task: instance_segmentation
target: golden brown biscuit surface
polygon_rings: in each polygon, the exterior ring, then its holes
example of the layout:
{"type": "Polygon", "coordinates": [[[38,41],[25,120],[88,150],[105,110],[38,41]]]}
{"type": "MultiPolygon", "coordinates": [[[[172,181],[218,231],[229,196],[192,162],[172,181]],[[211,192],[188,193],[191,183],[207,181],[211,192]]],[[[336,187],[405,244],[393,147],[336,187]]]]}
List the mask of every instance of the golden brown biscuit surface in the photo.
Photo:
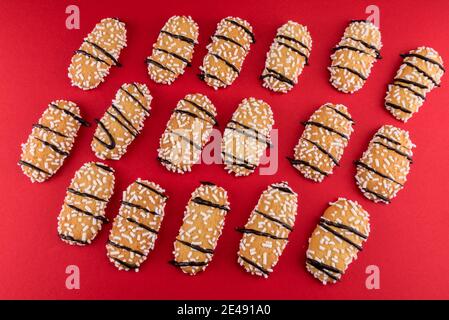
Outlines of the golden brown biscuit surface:
{"type": "Polygon", "coordinates": [[[115,181],[114,170],[103,163],[95,162],[88,162],[83,165],[75,174],[68,188],[61,211],[58,217],[58,234],[63,241],[70,244],[83,245],[90,244],[101,229],[104,222],[108,222],[105,216],[105,209],[109,200],[112,195],[115,181]]]}
{"type": "Polygon", "coordinates": [[[206,269],[207,265],[211,262],[219,238],[222,232],[226,215],[230,209],[226,190],[209,182],[202,182],[202,185],[194,191],[186,207],[183,223],[174,244],[174,260],[170,262],[175,266],[179,267],[183,272],[193,275],[206,269]]]}
{"type": "Polygon", "coordinates": [[[288,242],[288,238],[290,233],[293,229],[297,212],[297,194],[289,187],[287,182],[273,183],[263,192],[245,227],[236,229],[243,233],[239,248],[238,257],[238,263],[245,268],[247,272],[267,278],[277,263],[288,242]]]}
{"type": "Polygon", "coordinates": [[[139,178],[124,191],[122,200],[118,215],[115,218],[106,247],[109,260],[120,270],[132,270],[139,271],[139,267],[147,258],[150,251],[154,249],[154,245],[164,216],[164,210],[167,198],[165,194],[165,190],[155,183],[139,178]]]}
{"type": "Polygon", "coordinates": [[[71,63],[68,69],[68,75],[71,80],[72,85],[80,88],[84,90],[92,89],[96,87],[102,82],[109,73],[111,66],[120,66],[118,59],[121,51],[126,45],[126,29],[124,23],[115,18],[105,18],[99,22],[84,40],[82,44],[71,59],[71,63]]]}
{"type": "Polygon", "coordinates": [[[388,86],[388,90],[385,99],[385,106],[392,114],[397,119],[406,122],[417,112],[424,102],[427,94],[436,87],[440,87],[441,79],[445,71],[442,58],[434,49],[427,47],[420,47],[405,54],[400,55],[404,58],[403,62],[391,84],[388,86]]]}
{"type": "Polygon", "coordinates": [[[48,179],[58,171],[69,154],[73,146],[78,131],[81,125],[87,126],[90,124],[80,117],[80,111],[78,107],[74,102],[63,100],[57,100],[50,103],[48,107],[43,113],[38,122],[32,126],[32,131],[28,138],[26,143],[22,145],[22,152],[19,164],[24,174],[28,176],[32,182],[42,182],[48,179]]]}
{"type": "Polygon", "coordinates": [[[330,203],[330,206],[326,209],[312,235],[309,239],[309,243],[306,255],[306,269],[316,278],[324,284],[338,282],[346,271],[350,263],[357,258],[358,252],[362,250],[363,243],[367,240],[370,230],[369,215],[357,202],[340,198],[336,202],[330,203]]]}
{"type": "Polygon", "coordinates": [[[91,147],[97,157],[101,159],[110,159],[119,160],[126,152],[127,148],[142,130],[144,125],[144,121],[150,114],[150,106],[152,99],[150,92],[145,84],[135,83],[128,84],[126,83],[119,88],[111,105],[101,119],[95,119],[98,125],[91,144],[91,147]]]}
{"type": "Polygon", "coordinates": [[[280,92],[285,93],[291,90],[295,84],[297,84],[299,75],[301,74],[305,65],[307,66],[312,47],[312,39],[306,27],[293,21],[289,21],[278,29],[274,40],[267,55],[265,66],[261,76],[263,82],[263,86],[275,92],[280,92]]]}
{"type": "Polygon", "coordinates": [[[292,165],[306,177],[317,182],[321,182],[324,178],[332,173],[335,166],[338,166],[353,129],[352,127],[353,121],[346,107],[340,104],[336,104],[326,103],[313,113],[309,121],[304,122],[305,129],[294,150],[294,159],[289,159],[292,165]]]}
{"type": "Polygon", "coordinates": [[[381,35],[379,30],[373,23],[366,21],[360,21],[356,20],[351,22],[345,30],[344,34],[338,45],[334,48],[334,52],[331,56],[332,63],[329,68],[330,72],[330,81],[333,86],[340,91],[347,93],[353,93],[363,87],[371,71],[371,69],[376,59],[380,59],[380,50],[382,46],[381,39],[381,35]]]}
{"type": "Polygon", "coordinates": [[[357,170],[356,177],[356,182],[359,188],[368,199],[378,202],[389,203],[403,187],[410,169],[413,154],[412,149],[415,146],[410,139],[407,131],[398,128],[390,125],[384,125],[379,129],[370,142],[368,148],[363,154],[360,160],[356,162],[357,170]]]}

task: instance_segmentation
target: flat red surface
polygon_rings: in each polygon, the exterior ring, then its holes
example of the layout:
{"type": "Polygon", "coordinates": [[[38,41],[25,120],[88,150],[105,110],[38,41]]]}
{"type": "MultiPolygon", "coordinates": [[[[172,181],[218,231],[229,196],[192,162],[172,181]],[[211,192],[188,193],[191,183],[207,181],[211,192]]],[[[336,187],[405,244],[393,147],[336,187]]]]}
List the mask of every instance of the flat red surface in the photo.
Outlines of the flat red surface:
{"type": "Polygon", "coordinates": [[[169,1],[157,2],[109,1],[77,1],[81,14],[81,30],[67,30],[65,24],[67,3],[51,1],[1,1],[0,6],[0,73],[0,140],[2,148],[0,193],[2,197],[0,209],[0,298],[128,299],[310,299],[449,298],[449,219],[448,174],[449,158],[447,120],[449,116],[449,79],[444,75],[442,87],[433,91],[420,112],[405,125],[395,120],[382,106],[386,88],[401,63],[399,54],[422,45],[434,47],[445,59],[449,59],[449,49],[447,40],[449,3],[445,1],[375,1],[380,10],[383,59],[377,62],[365,87],[353,96],[339,93],[329,83],[328,65],[331,49],[339,40],[349,20],[366,18],[365,9],[372,1],[249,1],[169,1]],[[106,258],[105,245],[111,224],[105,226],[93,243],[86,247],[70,247],[59,240],[56,233],[57,217],[68,185],[74,173],[84,162],[96,160],[89,146],[96,126],[81,129],[72,153],[60,171],[50,180],[42,184],[31,184],[16,164],[20,154],[20,146],[49,102],[61,98],[75,101],[89,121],[102,116],[120,84],[129,80],[147,83],[153,96],[152,113],[143,131],[120,161],[108,161],[116,170],[116,189],[106,213],[111,219],[116,215],[123,190],[137,177],[154,180],[165,188],[170,196],[160,234],[153,251],[139,273],[118,271],[106,258]],[[159,138],[177,101],[192,91],[208,95],[217,108],[221,131],[242,98],[252,96],[263,99],[271,105],[280,137],[278,173],[263,177],[257,173],[245,178],[236,178],[226,173],[222,165],[196,165],[191,174],[179,175],[167,172],[156,160],[159,138]],[[245,223],[261,192],[269,183],[286,180],[299,195],[299,212],[290,242],[270,279],[264,279],[247,274],[236,262],[236,253],[241,235],[233,229],[245,223]],[[328,203],[340,196],[356,200],[371,214],[371,235],[357,261],[353,263],[340,284],[323,286],[306,271],[304,265],[307,240],[328,203]],[[212,263],[204,273],[193,277],[184,274],[167,263],[172,257],[173,241],[181,224],[185,205],[200,179],[214,181],[228,190],[231,208],[212,263]],[[327,101],[346,104],[357,124],[339,168],[321,184],[310,182],[298,174],[285,159],[292,151],[303,129],[299,122],[307,119],[316,108],[327,101]],[[364,198],[355,185],[353,161],[359,158],[374,132],[383,124],[392,124],[408,130],[417,147],[406,187],[390,205],[375,204],[364,198]],[[88,93],[71,86],[66,72],[73,52],[96,23],[103,17],[118,17],[127,23],[128,45],[119,56],[124,68],[114,68],[104,84],[88,93]],[[241,75],[232,86],[215,92],[196,77],[209,40],[219,20],[228,15],[240,16],[252,23],[257,40],[247,58],[241,75]],[[288,95],[277,95],[263,88],[258,78],[264,66],[265,55],[279,26],[290,19],[307,25],[314,40],[310,63],[301,76],[299,84],[288,95]],[[144,60],[165,21],[174,14],[189,14],[199,23],[200,35],[191,68],[171,86],[157,85],[147,75],[144,60]],[[79,266],[81,274],[81,290],[68,290],[65,286],[65,267],[72,264],[79,266]],[[365,286],[367,265],[377,265],[380,269],[380,290],[368,290],[365,286]]]}

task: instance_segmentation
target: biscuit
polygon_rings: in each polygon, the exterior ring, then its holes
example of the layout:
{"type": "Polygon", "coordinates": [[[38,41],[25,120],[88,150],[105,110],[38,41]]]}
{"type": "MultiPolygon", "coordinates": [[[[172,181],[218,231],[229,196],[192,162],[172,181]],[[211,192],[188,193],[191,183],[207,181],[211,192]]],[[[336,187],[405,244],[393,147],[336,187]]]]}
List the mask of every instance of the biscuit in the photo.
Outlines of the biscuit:
{"type": "Polygon", "coordinates": [[[310,34],[307,29],[307,27],[293,21],[289,21],[279,28],[272,44],[266,58],[265,67],[262,73],[261,78],[263,82],[263,87],[267,88],[275,92],[288,93],[298,82],[298,76],[302,73],[304,66],[308,65],[308,62],[312,47],[312,40],[310,34]]]}
{"type": "Polygon", "coordinates": [[[182,173],[191,171],[191,167],[199,161],[202,149],[209,139],[213,126],[217,124],[215,107],[212,103],[205,95],[198,94],[189,94],[179,101],[168,122],[165,130],[160,139],[160,146],[158,150],[158,161],[170,171],[182,173]]]}
{"type": "Polygon", "coordinates": [[[354,122],[346,107],[340,104],[336,104],[326,103],[316,110],[307,122],[304,121],[305,129],[294,150],[294,159],[289,158],[291,164],[307,178],[317,182],[322,182],[324,178],[332,173],[335,166],[338,166],[353,129],[352,126],[354,122]]]}
{"type": "Polygon", "coordinates": [[[103,223],[108,222],[105,216],[105,209],[109,200],[112,195],[115,181],[114,174],[114,170],[102,163],[94,162],[88,162],[83,165],[75,174],[67,190],[63,205],[58,218],[58,233],[61,240],[72,245],[86,245],[91,243],[101,229],[103,223]]]}
{"type": "Polygon", "coordinates": [[[208,52],[204,58],[202,67],[201,68],[200,78],[215,89],[224,88],[232,84],[241,72],[243,63],[250,49],[250,45],[256,42],[252,30],[252,26],[246,21],[237,17],[228,17],[223,19],[218,23],[216,31],[212,38],[212,42],[207,46],[208,52]]]}
{"type": "Polygon", "coordinates": [[[415,146],[410,139],[408,132],[390,125],[384,125],[379,129],[370,142],[367,149],[363,154],[360,160],[356,161],[357,171],[355,178],[359,188],[365,196],[367,198],[375,202],[389,203],[403,187],[412,162],[413,153],[411,149],[415,146]]]}
{"type": "Polygon", "coordinates": [[[164,215],[164,210],[166,202],[168,198],[165,194],[165,190],[155,183],[139,178],[124,191],[118,215],[115,217],[106,247],[109,260],[120,270],[124,270],[128,271],[132,269],[138,271],[142,263],[146,260],[150,250],[154,250],[154,246],[164,215]]]}
{"type": "Polygon", "coordinates": [[[434,49],[427,47],[420,47],[405,54],[401,55],[404,59],[391,84],[389,84],[387,93],[385,99],[385,106],[392,114],[397,119],[406,122],[417,112],[424,102],[427,94],[433,89],[440,86],[441,78],[445,71],[442,58],[434,49]]]}
{"type": "Polygon", "coordinates": [[[170,261],[174,266],[178,267],[186,274],[194,275],[201,271],[204,271],[213,258],[214,251],[223,228],[226,215],[230,209],[226,190],[209,182],[202,182],[201,186],[194,190],[186,207],[182,225],[178,235],[174,243],[174,260],[170,261]]]}
{"type": "Polygon", "coordinates": [[[373,23],[362,20],[353,20],[345,30],[344,34],[338,45],[334,48],[334,52],[331,56],[332,63],[329,68],[330,72],[330,82],[336,89],[345,93],[353,93],[362,88],[368,78],[372,67],[376,59],[381,59],[380,50],[382,46],[381,39],[381,35],[379,30],[373,23]]]}
{"type": "Polygon", "coordinates": [[[356,259],[358,252],[362,250],[363,243],[367,240],[370,230],[369,215],[357,202],[349,200],[340,197],[336,202],[330,204],[320,219],[318,224],[309,239],[309,243],[306,255],[306,268],[312,275],[324,284],[331,283],[335,283],[340,280],[351,262],[356,259]]]}
{"type": "Polygon", "coordinates": [[[95,119],[97,126],[91,145],[91,147],[97,157],[101,159],[108,159],[119,160],[126,152],[128,147],[141,131],[144,125],[144,121],[150,114],[150,106],[152,99],[150,92],[145,84],[135,83],[128,84],[124,83],[119,89],[111,105],[101,119],[95,119]]]}
{"type": "Polygon", "coordinates": [[[43,113],[37,124],[33,124],[31,133],[28,138],[26,143],[22,145],[22,151],[21,158],[18,163],[25,175],[29,177],[32,182],[43,182],[51,177],[59,170],[72,148],[78,131],[81,125],[89,126],[89,123],[80,117],[80,111],[78,107],[74,102],[63,100],[57,100],[50,103],[48,107],[43,113]]]}
{"type": "Polygon", "coordinates": [[[273,114],[270,106],[262,100],[261,100],[252,97],[242,100],[226,127],[224,132],[221,146],[222,152],[222,158],[224,162],[226,170],[233,173],[237,176],[246,176],[254,172],[260,162],[260,158],[268,146],[271,146],[270,132],[274,123],[273,114]]]}
{"type": "Polygon", "coordinates": [[[288,242],[288,238],[290,233],[293,229],[297,212],[297,194],[289,187],[287,181],[270,185],[261,195],[255,208],[252,212],[247,223],[244,228],[236,229],[243,234],[239,247],[238,258],[238,263],[245,268],[246,272],[267,278],[277,263],[288,242]]]}
{"type": "Polygon", "coordinates": [[[173,83],[179,75],[183,74],[186,66],[190,68],[195,45],[198,43],[198,24],[189,16],[172,16],[166,23],[160,32],[156,42],[153,46],[152,53],[146,60],[148,73],[153,81],[158,83],[169,84],[173,83]]]}
{"type": "Polygon", "coordinates": [[[84,90],[96,88],[100,83],[104,81],[112,66],[121,66],[118,60],[121,51],[126,45],[126,29],[124,23],[115,18],[105,18],[98,23],[94,28],[92,32],[87,35],[80,47],[75,53],[71,60],[71,63],[68,69],[68,76],[71,80],[71,84],[84,90]]]}

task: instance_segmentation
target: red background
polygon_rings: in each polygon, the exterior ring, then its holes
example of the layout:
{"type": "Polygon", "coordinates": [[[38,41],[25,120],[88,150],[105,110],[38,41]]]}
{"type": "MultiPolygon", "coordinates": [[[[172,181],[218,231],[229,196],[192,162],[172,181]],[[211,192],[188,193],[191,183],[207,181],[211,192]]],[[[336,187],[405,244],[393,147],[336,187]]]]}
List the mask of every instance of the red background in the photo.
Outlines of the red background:
{"type": "Polygon", "coordinates": [[[385,91],[401,62],[399,54],[422,45],[432,46],[447,60],[449,56],[447,41],[449,3],[445,1],[311,1],[301,3],[297,1],[165,1],[109,1],[74,1],[70,3],[51,1],[1,1],[0,6],[0,64],[1,140],[0,275],[0,298],[129,299],[308,299],[449,298],[449,251],[447,247],[449,221],[447,128],[449,91],[447,75],[443,77],[442,87],[433,91],[419,113],[405,125],[395,120],[383,107],[385,91]],[[170,196],[160,234],[153,251],[139,273],[118,271],[105,257],[105,244],[111,224],[105,226],[93,243],[86,247],[67,246],[56,236],[56,221],[68,184],[74,173],[84,162],[95,160],[90,145],[95,126],[81,129],[72,153],[60,171],[50,180],[42,184],[31,184],[16,164],[20,154],[20,146],[49,102],[55,99],[69,99],[79,104],[84,117],[90,121],[103,115],[120,84],[137,80],[147,84],[153,96],[152,113],[143,131],[119,162],[108,161],[116,170],[116,189],[106,214],[112,219],[117,212],[122,192],[137,177],[154,180],[165,188],[170,196]],[[159,138],[175,105],[186,93],[199,92],[208,95],[217,108],[221,131],[242,98],[252,96],[263,99],[271,105],[280,136],[279,169],[276,175],[262,176],[257,173],[245,178],[236,178],[226,173],[222,165],[195,165],[191,174],[179,175],[167,172],[156,160],[159,138]],[[291,240],[273,274],[267,280],[247,274],[235,261],[240,235],[233,229],[245,223],[261,192],[270,183],[286,179],[299,195],[299,213],[291,240]],[[323,286],[305,270],[304,263],[307,240],[327,204],[340,196],[359,201],[371,215],[372,233],[357,261],[352,264],[340,284],[323,286]],[[213,181],[228,189],[231,208],[212,263],[204,273],[192,278],[166,263],[172,258],[173,241],[181,224],[185,205],[200,179],[213,181]],[[328,101],[347,105],[357,124],[339,168],[321,184],[310,182],[298,174],[285,159],[292,151],[303,129],[299,122],[307,119],[317,107],[328,101]],[[355,185],[353,161],[359,158],[374,132],[383,124],[392,124],[408,130],[417,147],[406,187],[390,205],[374,204],[363,197],[355,185]],[[339,93],[329,84],[327,68],[332,47],[337,44],[349,20],[366,18],[365,9],[370,3],[379,6],[383,47],[381,51],[383,59],[377,62],[365,87],[353,96],[339,93]],[[104,84],[88,93],[71,86],[66,72],[73,52],[98,21],[105,17],[118,17],[127,23],[128,45],[119,56],[124,68],[114,68],[104,84]],[[242,73],[231,87],[218,91],[209,88],[196,77],[209,40],[219,20],[229,14],[247,19],[253,26],[257,41],[245,61],[242,73]],[[299,84],[288,95],[278,95],[264,89],[258,79],[264,65],[265,55],[279,26],[290,19],[307,25],[313,38],[313,47],[309,65],[300,77],[299,84]],[[190,15],[199,23],[200,35],[191,68],[171,86],[157,85],[147,75],[144,60],[165,21],[174,14],[190,15]],[[65,29],[65,9],[68,4],[78,4],[81,14],[81,27],[78,31],[65,29]],[[65,267],[71,264],[79,266],[81,274],[81,290],[68,290],[65,286],[65,267]],[[380,290],[367,290],[365,268],[372,263],[380,268],[380,290]]]}

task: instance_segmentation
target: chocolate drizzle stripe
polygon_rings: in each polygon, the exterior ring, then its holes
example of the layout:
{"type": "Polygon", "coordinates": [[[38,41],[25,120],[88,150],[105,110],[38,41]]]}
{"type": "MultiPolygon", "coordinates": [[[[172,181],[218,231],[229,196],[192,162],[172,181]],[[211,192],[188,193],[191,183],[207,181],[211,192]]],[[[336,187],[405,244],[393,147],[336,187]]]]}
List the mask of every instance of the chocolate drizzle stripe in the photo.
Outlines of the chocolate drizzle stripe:
{"type": "Polygon", "coordinates": [[[208,73],[203,72],[198,75],[198,76],[200,79],[204,81],[206,77],[207,78],[210,78],[214,80],[216,80],[220,82],[225,85],[229,85],[224,81],[220,79],[220,78],[215,75],[208,73]]]}
{"type": "Polygon", "coordinates": [[[158,231],[153,229],[150,227],[146,225],[141,223],[134,219],[130,217],[126,217],[126,218],[122,216],[122,218],[126,219],[127,221],[136,225],[139,227],[148,231],[155,234],[158,234],[158,231]]]}
{"type": "Polygon", "coordinates": [[[327,155],[336,166],[339,166],[339,163],[337,159],[329,152],[317,143],[313,141],[306,138],[301,138],[304,140],[310,143],[319,149],[323,154],[327,155]]]}
{"type": "Polygon", "coordinates": [[[146,188],[160,196],[166,199],[168,198],[168,196],[152,187],[146,184],[139,181],[136,181],[136,184],[141,185],[141,186],[146,188]]]}
{"type": "Polygon", "coordinates": [[[159,32],[168,35],[173,38],[177,39],[190,44],[195,45],[195,40],[192,39],[188,37],[182,35],[174,34],[170,32],[163,30],[162,30],[159,32]]]}
{"type": "Polygon", "coordinates": [[[439,87],[440,85],[440,84],[436,82],[436,80],[426,72],[417,66],[413,64],[408,62],[404,62],[404,64],[410,67],[415,69],[416,70],[421,74],[430,80],[435,86],[439,87]]]}
{"type": "Polygon", "coordinates": [[[207,206],[215,208],[226,211],[228,211],[230,210],[229,206],[215,203],[197,196],[189,201],[193,201],[191,202],[201,205],[207,206]]]}
{"type": "Polygon", "coordinates": [[[134,137],[138,136],[137,135],[136,133],[125,124],[116,116],[110,112],[108,111],[106,111],[106,115],[107,114],[112,118],[127,131],[134,137]]]}
{"type": "Polygon", "coordinates": [[[181,100],[184,101],[190,104],[207,115],[208,116],[214,121],[215,125],[218,125],[218,123],[213,113],[209,111],[208,110],[197,103],[191,100],[185,98],[181,100]]]}
{"type": "Polygon", "coordinates": [[[128,91],[122,86],[119,88],[124,92],[133,100],[149,115],[150,113],[150,111],[143,105],[141,101],[128,91]]]}
{"type": "Polygon", "coordinates": [[[175,109],[173,112],[173,113],[184,114],[190,116],[190,117],[198,119],[209,123],[213,125],[215,125],[215,123],[214,122],[203,118],[198,116],[196,113],[186,110],[179,109],[175,109]]]}
{"type": "MultiPolygon", "coordinates": [[[[333,49],[334,52],[345,49],[361,53],[371,56],[372,56],[371,54],[363,50],[350,46],[345,45],[341,45],[334,48],[333,49]]],[[[377,59],[381,59],[382,58],[375,53],[375,56],[373,56],[377,59]]]]}
{"type": "Polygon", "coordinates": [[[97,201],[104,202],[108,202],[108,201],[97,196],[87,193],[81,192],[72,188],[69,187],[67,190],[69,192],[78,196],[90,198],[97,201]]]}
{"type": "Polygon", "coordinates": [[[73,237],[69,235],[59,234],[59,237],[64,240],[75,242],[85,245],[89,244],[89,242],[77,239],[76,239],[73,237]]]}
{"type": "Polygon", "coordinates": [[[282,74],[274,70],[269,68],[265,68],[268,73],[261,76],[262,81],[264,78],[271,77],[276,79],[282,82],[284,82],[292,86],[294,86],[294,81],[288,78],[282,74]]]}
{"type": "Polygon", "coordinates": [[[392,178],[372,168],[364,163],[360,161],[356,161],[356,165],[364,168],[369,171],[370,171],[384,178],[393,182],[401,186],[403,186],[404,185],[398,182],[392,178]]]}
{"type": "Polygon", "coordinates": [[[386,106],[402,111],[402,112],[410,114],[413,113],[412,111],[405,108],[396,104],[390,103],[391,102],[386,102],[385,105],[386,106]]]}
{"type": "Polygon", "coordinates": [[[217,186],[213,183],[208,181],[201,181],[199,182],[203,185],[213,186],[217,186]]]}
{"type": "Polygon", "coordinates": [[[103,48],[95,43],[91,42],[87,40],[85,40],[83,41],[91,45],[100,51],[111,60],[113,61],[116,66],[121,67],[121,65],[113,55],[103,48]]]}
{"type": "Polygon", "coordinates": [[[280,220],[269,215],[258,210],[256,210],[252,211],[266,218],[267,219],[272,221],[282,226],[290,231],[294,230],[293,229],[293,227],[286,223],[280,220]]]}
{"type": "Polygon", "coordinates": [[[271,187],[279,190],[286,193],[290,194],[294,194],[293,190],[286,186],[281,186],[273,184],[269,186],[271,186],[271,187]]]}
{"type": "Polygon", "coordinates": [[[34,139],[40,142],[44,145],[48,147],[54,151],[55,152],[65,157],[69,155],[69,153],[65,151],[62,150],[55,145],[51,143],[34,136],[33,137],[34,139]]]}
{"type": "Polygon", "coordinates": [[[327,265],[313,259],[309,258],[307,258],[306,261],[306,263],[312,266],[325,274],[329,277],[336,281],[337,281],[341,280],[336,276],[329,272],[329,271],[334,272],[340,274],[344,273],[334,267],[327,265]]]}
{"type": "Polygon", "coordinates": [[[117,243],[110,240],[106,243],[114,247],[128,251],[144,257],[147,256],[144,253],[138,250],[133,249],[127,246],[120,244],[117,243]]]}
{"type": "Polygon", "coordinates": [[[321,222],[317,224],[325,230],[331,233],[338,238],[339,238],[344,241],[351,245],[360,251],[362,250],[362,247],[346,237],[341,234],[328,226],[324,223],[320,221],[321,222]]]}
{"type": "Polygon", "coordinates": [[[126,201],[122,200],[121,203],[123,205],[134,208],[141,210],[153,215],[160,215],[157,212],[153,211],[150,210],[140,205],[126,201]]]}
{"type": "Polygon", "coordinates": [[[253,164],[250,163],[244,159],[241,159],[235,156],[224,151],[221,151],[222,155],[226,157],[232,158],[234,160],[231,162],[224,162],[226,163],[237,166],[243,167],[249,170],[254,170],[257,166],[253,164]],[[236,162],[237,161],[239,162],[236,162]]]}
{"type": "Polygon", "coordinates": [[[315,166],[304,160],[299,159],[295,159],[288,157],[287,158],[293,166],[296,165],[303,165],[308,167],[324,176],[328,176],[330,174],[326,172],[315,166]]]}
{"type": "Polygon", "coordinates": [[[20,165],[28,167],[34,170],[45,174],[50,176],[52,174],[47,171],[43,169],[42,169],[35,165],[29,162],[23,160],[19,160],[18,163],[20,165]]]}
{"type": "Polygon", "coordinates": [[[104,223],[108,223],[109,221],[106,217],[97,215],[94,214],[85,210],[79,208],[74,205],[68,204],[66,203],[67,206],[72,209],[76,211],[91,217],[104,223]]]}
{"type": "Polygon", "coordinates": [[[104,60],[84,50],[79,49],[75,51],[75,54],[81,54],[88,57],[93,59],[97,61],[105,64],[110,67],[112,65],[110,64],[104,60]]]}
{"type": "Polygon", "coordinates": [[[137,135],[139,132],[140,131],[136,128],[134,126],[130,120],[123,114],[118,107],[113,104],[111,104],[111,106],[121,117],[134,131],[137,135]]]}
{"type": "Polygon", "coordinates": [[[194,261],[178,262],[174,260],[169,261],[169,263],[176,267],[198,267],[207,266],[208,264],[208,262],[204,261],[194,261]]]}
{"type": "Polygon", "coordinates": [[[390,203],[390,199],[382,195],[371,190],[367,188],[363,188],[363,186],[361,189],[362,191],[373,195],[378,198],[387,203],[390,203]]]}
{"type": "Polygon", "coordinates": [[[347,140],[350,138],[345,134],[340,132],[335,129],[318,122],[311,121],[307,121],[302,123],[305,126],[310,125],[325,129],[326,130],[328,131],[336,134],[347,140]]]}
{"type": "Polygon", "coordinates": [[[422,89],[428,89],[428,87],[426,85],[413,81],[406,79],[398,78],[396,78],[392,81],[395,82],[399,82],[413,85],[418,87],[422,89]]]}
{"type": "Polygon", "coordinates": [[[255,139],[256,141],[260,141],[267,145],[267,146],[271,148],[272,146],[271,142],[266,139],[267,138],[261,138],[257,135],[252,135],[243,130],[241,130],[235,127],[230,127],[229,125],[225,128],[227,129],[235,131],[247,137],[255,139]]]}
{"type": "MultiPolygon", "coordinates": [[[[268,137],[259,132],[258,130],[242,123],[235,120],[230,120],[229,123],[232,123],[239,126],[243,128],[251,131],[255,133],[257,137],[254,137],[258,140],[261,140],[265,142],[267,145],[271,147],[272,146],[270,141],[269,141],[268,137]],[[261,139],[257,136],[261,135],[264,137],[261,139]]],[[[229,127],[226,128],[233,129],[235,128],[229,127]]],[[[251,135],[250,137],[252,137],[251,135]]]]}
{"type": "Polygon", "coordinates": [[[97,119],[95,119],[95,121],[106,134],[107,135],[109,140],[110,140],[110,143],[107,143],[102,140],[96,136],[95,137],[95,134],[93,138],[108,149],[111,150],[115,148],[116,147],[116,143],[114,138],[107,128],[106,127],[101,120],[97,119]]]}
{"type": "Polygon", "coordinates": [[[260,231],[258,230],[246,228],[236,228],[237,231],[244,234],[253,234],[259,236],[266,237],[277,240],[283,240],[287,241],[289,239],[286,237],[279,237],[275,235],[265,232],[260,231]]]}
{"type": "Polygon", "coordinates": [[[290,45],[287,44],[281,41],[276,41],[276,43],[287,48],[303,57],[305,60],[305,65],[309,65],[308,60],[308,56],[299,50],[290,45]]]}
{"type": "Polygon", "coordinates": [[[257,269],[263,273],[267,275],[271,274],[270,273],[269,271],[262,267],[257,264],[249,259],[243,256],[239,255],[239,258],[243,260],[243,261],[257,269]]]}
{"type": "Polygon", "coordinates": [[[404,58],[409,57],[416,57],[420,59],[431,63],[437,65],[444,73],[445,71],[445,69],[442,64],[437,61],[427,57],[420,54],[414,53],[409,53],[407,54],[401,54],[400,56],[404,58]]]}
{"type": "Polygon", "coordinates": [[[381,58],[379,48],[378,50],[375,46],[368,43],[360,39],[359,39],[352,37],[347,37],[347,38],[361,43],[366,47],[370,49],[375,51],[377,57],[381,58]]]}
{"type": "Polygon", "coordinates": [[[310,51],[309,47],[307,46],[302,42],[296,39],[295,38],[280,34],[281,35],[276,35],[276,37],[275,38],[288,40],[300,45],[301,46],[306,49],[310,51]]]}
{"type": "Polygon", "coordinates": [[[176,74],[176,72],[172,70],[166,66],[165,66],[159,62],[154,60],[155,59],[147,58],[146,61],[147,64],[152,64],[159,68],[167,71],[173,74],[176,74]]]}
{"type": "Polygon", "coordinates": [[[180,240],[181,239],[176,239],[176,241],[182,244],[198,251],[207,254],[213,254],[214,252],[214,250],[212,249],[202,248],[201,246],[195,245],[186,241],[180,240]]]}
{"type": "Polygon", "coordinates": [[[389,150],[390,150],[404,157],[412,163],[413,162],[412,157],[411,157],[407,154],[401,151],[396,149],[396,148],[391,147],[383,143],[378,141],[374,141],[373,144],[377,144],[382,146],[389,150]]]}
{"type": "Polygon", "coordinates": [[[245,52],[246,50],[243,46],[243,45],[231,38],[227,37],[223,35],[215,35],[211,37],[214,38],[214,37],[221,40],[225,41],[230,42],[238,46],[244,50],[245,52]]]}
{"type": "Polygon", "coordinates": [[[349,116],[343,112],[334,107],[333,107],[329,105],[325,105],[325,107],[330,109],[334,111],[338,114],[345,118],[346,119],[354,124],[355,124],[354,120],[349,116]]]}
{"type": "Polygon", "coordinates": [[[426,100],[425,96],[411,88],[405,85],[400,84],[396,83],[395,83],[391,84],[391,85],[399,87],[405,89],[409,91],[416,96],[417,96],[423,100],[426,100]]]}
{"type": "Polygon", "coordinates": [[[114,171],[113,169],[107,166],[100,163],[94,163],[96,166],[106,171],[113,173],[114,171]]]}
{"type": "Polygon", "coordinates": [[[369,237],[367,236],[356,229],[350,226],[340,223],[332,221],[322,218],[320,218],[320,222],[321,222],[329,226],[332,226],[338,228],[344,229],[351,232],[360,237],[364,239],[366,239],[369,237]]]}
{"type": "Polygon", "coordinates": [[[168,133],[171,134],[172,134],[180,138],[184,141],[188,143],[195,148],[200,151],[202,150],[202,146],[196,143],[190,139],[176,132],[171,130],[167,130],[168,133]]]}
{"type": "Polygon", "coordinates": [[[128,263],[124,261],[114,257],[109,256],[109,258],[110,258],[121,265],[127,268],[132,269],[137,269],[138,267],[137,265],[128,263]]]}
{"type": "Polygon", "coordinates": [[[179,167],[175,164],[169,160],[163,158],[158,156],[157,159],[158,161],[162,163],[169,164],[177,168],[182,171],[186,171],[184,170],[183,169],[179,167]]]}
{"type": "Polygon", "coordinates": [[[144,97],[145,97],[145,95],[139,87],[137,83],[133,82],[135,83],[132,83],[132,84],[136,89],[141,96],[144,97]]]}
{"type": "Polygon", "coordinates": [[[401,146],[401,143],[387,136],[377,133],[376,135],[375,133],[375,138],[376,136],[384,139],[394,144],[401,146]]]}
{"type": "Polygon", "coordinates": [[[189,67],[191,66],[191,62],[187,59],[173,52],[171,52],[167,50],[160,48],[154,48],[154,50],[159,51],[174,57],[175,58],[183,62],[189,67]]]}
{"type": "Polygon", "coordinates": [[[77,121],[82,125],[87,127],[91,126],[89,125],[91,124],[79,116],[70,111],[55,104],[51,103],[50,102],[50,106],[55,108],[65,113],[73,118],[77,121]]]}
{"type": "Polygon", "coordinates": [[[351,73],[355,74],[356,75],[362,79],[366,81],[368,79],[364,75],[357,71],[351,68],[338,65],[335,65],[330,67],[335,68],[346,70],[351,73]]]}
{"type": "Polygon", "coordinates": [[[209,54],[221,61],[225,63],[228,67],[232,69],[235,73],[240,74],[240,70],[234,65],[218,54],[210,52],[209,53],[209,54]]]}
{"type": "Polygon", "coordinates": [[[68,138],[70,137],[60,132],[50,128],[47,126],[37,123],[32,125],[33,128],[38,128],[46,131],[51,132],[61,137],[68,138]]]}
{"type": "Polygon", "coordinates": [[[245,26],[234,20],[230,19],[225,19],[225,21],[226,21],[237,26],[242,29],[246,33],[250,36],[251,40],[252,43],[256,43],[254,35],[250,29],[245,26]]]}

